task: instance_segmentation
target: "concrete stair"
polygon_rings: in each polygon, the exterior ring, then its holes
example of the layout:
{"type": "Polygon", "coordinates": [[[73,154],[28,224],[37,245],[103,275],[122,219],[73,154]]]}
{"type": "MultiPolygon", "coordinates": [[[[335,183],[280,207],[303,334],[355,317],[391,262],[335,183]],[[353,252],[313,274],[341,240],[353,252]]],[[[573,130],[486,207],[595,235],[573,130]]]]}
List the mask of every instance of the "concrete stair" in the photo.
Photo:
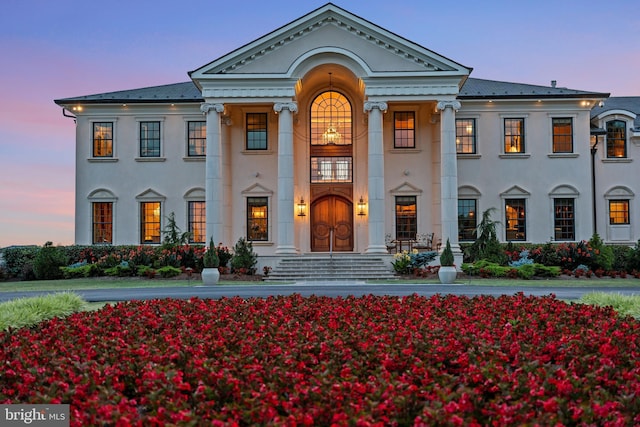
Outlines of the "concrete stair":
{"type": "Polygon", "coordinates": [[[335,254],[331,255],[327,254],[308,254],[282,258],[264,280],[273,281],[310,281],[373,280],[396,280],[397,278],[393,272],[389,257],[381,256],[357,254],[335,254]]]}

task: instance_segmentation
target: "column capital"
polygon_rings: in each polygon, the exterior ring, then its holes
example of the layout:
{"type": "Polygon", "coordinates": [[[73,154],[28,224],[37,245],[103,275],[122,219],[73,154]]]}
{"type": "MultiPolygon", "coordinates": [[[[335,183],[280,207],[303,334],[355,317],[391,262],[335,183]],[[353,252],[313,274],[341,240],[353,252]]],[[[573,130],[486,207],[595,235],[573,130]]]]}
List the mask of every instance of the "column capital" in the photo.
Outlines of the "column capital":
{"type": "Polygon", "coordinates": [[[445,110],[446,108],[450,108],[457,112],[461,107],[461,103],[460,102],[456,100],[451,100],[453,101],[439,101],[437,105],[437,109],[440,110],[445,110]]]}
{"type": "Polygon", "coordinates": [[[376,102],[372,101],[366,101],[364,104],[364,110],[365,112],[369,112],[373,110],[374,109],[378,109],[382,112],[386,112],[388,107],[387,103],[385,102],[380,101],[376,102]]]}
{"type": "Polygon", "coordinates": [[[201,112],[206,115],[207,114],[212,110],[218,113],[223,113],[225,109],[224,104],[216,103],[202,103],[200,107],[201,112]]]}
{"type": "Polygon", "coordinates": [[[276,113],[280,113],[284,109],[288,110],[292,113],[296,113],[298,112],[298,108],[297,103],[292,101],[293,102],[275,103],[274,106],[274,110],[276,113]]]}

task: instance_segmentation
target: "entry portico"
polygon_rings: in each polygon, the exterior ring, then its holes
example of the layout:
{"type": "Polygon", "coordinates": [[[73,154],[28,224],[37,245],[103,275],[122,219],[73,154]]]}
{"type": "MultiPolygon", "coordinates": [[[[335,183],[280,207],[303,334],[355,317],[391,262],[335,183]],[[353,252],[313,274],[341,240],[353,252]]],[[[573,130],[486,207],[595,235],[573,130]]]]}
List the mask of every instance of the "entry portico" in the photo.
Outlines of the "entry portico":
{"type": "Polygon", "coordinates": [[[449,239],[457,251],[457,186],[455,130],[455,112],[461,107],[456,98],[470,69],[374,25],[332,4],[328,4],[305,16],[190,73],[191,78],[201,91],[204,99],[202,110],[207,116],[206,192],[207,232],[216,241],[231,242],[241,231],[239,208],[247,204],[238,199],[244,189],[257,184],[274,189],[277,198],[268,209],[276,220],[270,234],[277,236],[272,253],[282,255],[331,250],[378,254],[387,253],[385,238],[396,208],[390,190],[406,182],[423,190],[420,205],[426,212],[421,229],[449,239]],[[236,172],[246,166],[239,158],[237,131],[246,127],[244,112],[269,108],[277,115],[277,120],[267,122],[277,128],[274,141],[277,177],[262,176],[260,170],[253,173],[253,181],[238,179],[236,172]],[[409,132],[421,143],[394,152],[393,142],[400,132],[409,132]],[[410,117],[410,129],[395,129],[393,114],[405,110],[418,111],[419,115],[410,117]],[[361,200],[366,204],[366,212],[356,212],[353,207],[361,200]],[[341,140],[328,139],[326,132],[334,132],[341,140]]]}

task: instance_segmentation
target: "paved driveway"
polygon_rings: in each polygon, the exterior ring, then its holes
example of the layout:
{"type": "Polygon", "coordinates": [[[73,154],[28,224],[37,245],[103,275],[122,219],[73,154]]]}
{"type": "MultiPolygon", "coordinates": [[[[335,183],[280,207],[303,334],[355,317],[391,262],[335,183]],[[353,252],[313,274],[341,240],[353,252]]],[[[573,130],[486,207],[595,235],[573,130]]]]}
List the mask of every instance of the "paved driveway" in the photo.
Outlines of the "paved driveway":
{"type": "MultiPolygon", "coordinates": [[[[89,302],[111,301],[144,300],[159,298],[168,298],[187,299],[192,297],[220,299],[218,298],[239,296],[245,298],[297,294],[308,296],[314,295],[335,297],[358,296],[370,294],[400,296],[415,294],[425,296],[440,294],[448,294],[469,296],[484,295],[511,295],[521,292],[526,295],[543,296],[555,293],[557,298],[567,300],[576,300],[586,293],[600,291],[630,295],[640,295],[640,287],[613,287],[599,288],[591,286],[587,287],[557,287],[521,286],[515,287],[472,285],[408,284],[399,283],[387,284],[373,284],[361,282],[300,282],[293,284],[224,285],[206,287],[202,286],[191,286],[152,288],[142,288],[79,290],[73,291],[89,302]]],[[[28,292],[0,292],[0,301],[49,293],[44,291],[30,291],[28,292]]]]}

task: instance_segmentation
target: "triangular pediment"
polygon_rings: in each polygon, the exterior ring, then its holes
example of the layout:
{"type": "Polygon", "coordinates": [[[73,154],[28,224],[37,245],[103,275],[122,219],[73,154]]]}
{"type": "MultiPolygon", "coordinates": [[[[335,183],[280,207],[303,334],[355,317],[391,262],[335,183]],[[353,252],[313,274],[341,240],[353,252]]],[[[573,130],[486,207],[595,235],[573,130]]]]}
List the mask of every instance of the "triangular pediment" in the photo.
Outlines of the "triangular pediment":
{"type": "Polygon", "coordinates": [[[164,200],[166,197],[152,189],[148,189],[143,192],[137,195],[136,198],[138,200],[164,200]]]}
{"type": "Polygon", "coordinates": [[[471,69],[397,35],[330,3],[328,3],[302,17],[191,72],[190,76],[199,87],[206,87],[206,82],[225,81],[227,90],[240,79],[246,82],[247,78],[259,82],[263,91],[271,89],[274,96],[279,83],[267,79],[280,78],[294,82],[310,69],[309,63],[316,65],[318,61],[344,65],[361,78],[383,77],[388,79],[433,76],[457,77],[458,81],[469,74],[471,69]]]}
{"type": "Polygon", "coordinates": [[[407,182],[404,182],[404,183],[390,190],[390,193],[396,195],[412,195],[421,194],[422,190],[415,186],[407,182]]]}
{"type": "Polygon", "coordinates": [[[241,194],[246,195],[250,196],[252,195],[259,196],[271,196],[273,193],[273,191],[269,189],[258,183],[256,183],[243,190],[241,194]]]}

